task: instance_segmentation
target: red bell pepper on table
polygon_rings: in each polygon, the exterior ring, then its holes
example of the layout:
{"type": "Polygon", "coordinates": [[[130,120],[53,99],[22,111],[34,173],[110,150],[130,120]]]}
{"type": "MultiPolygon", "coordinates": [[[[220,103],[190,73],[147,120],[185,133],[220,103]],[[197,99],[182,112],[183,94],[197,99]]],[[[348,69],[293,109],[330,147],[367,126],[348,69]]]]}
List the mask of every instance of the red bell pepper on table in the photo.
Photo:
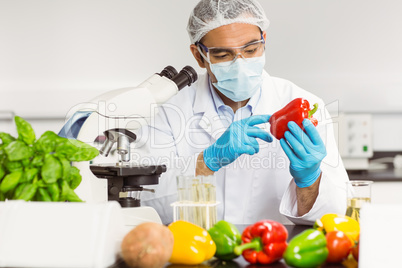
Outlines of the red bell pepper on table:
{"type": "Polygon", "coordinates": [[[281,259],[285,250],[286,250],[288,233],[286,228],[280,223],[269,220],[263,220],[249,226],[242,233],[242,237],[243,244],[235,247],[234,253],[238,255],[242,254],[246,261],[252,264],[269,264],[277,261],[281,259]]]}
{"type": "Polygon", "coordinates": [[[270,130],[271,134],[279,140],[284,138],[284,133],[289,130],[287,125],[289,121],[293,121],[303,129],[304,129],[302,123],[304,119],[308,119],[312,122],[315,127],[318,123],[317,119],[311,116],[316,112],[318,108],[318,104],[314,104],[311,110],[308,100],[301,98],[296,98],[290,102],[283,108],[275,113],[270,117],[269,122],[271,125],[270,130]]]}

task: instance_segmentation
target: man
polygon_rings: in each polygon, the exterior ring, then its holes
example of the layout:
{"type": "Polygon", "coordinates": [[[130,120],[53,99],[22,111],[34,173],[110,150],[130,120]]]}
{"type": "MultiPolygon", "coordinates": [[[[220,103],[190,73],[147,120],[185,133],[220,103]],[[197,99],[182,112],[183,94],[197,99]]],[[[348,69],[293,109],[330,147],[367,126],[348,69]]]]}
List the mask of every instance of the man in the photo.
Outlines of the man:
{"type": "Polygon", "coordinates": [[[144,205],[154,206],[165,224],[172,221],[172,209],[168,206],[177,199],[176,176],[180,174],[215,175],[217,183],[218,219],[224,219],[236,224],[249,224],[262,219],[271,219],[286,223],[288,219],[295,223],[309,224],[326,213],[344,213],[346,209],[346,182],[348,178],[339,155],[333,133],[332,122],[322,100],[288,81],[270,76],[264,71],[265,57],[266,30],[269,23],[261,6],[254,0],[201,0],[191,13],[187,28],[192,42],[190,49],[199,66],[207,71],[192,87],[184,89],[162,106],[156,119],[148,129],[144,129],[143,137],[150,139],[142,149],[155,159],[172,156],[166,163],[169,169],[161,178],[155,194],[143,193],[142,200],[144,205]],[[278,141],[270,135],[268,121],[271,115],[299,96],[319,105],[319,124],[315,128],[309,120],[303,121],[305,132],[295,122],[290,122],[284,139],[278,141]]]}

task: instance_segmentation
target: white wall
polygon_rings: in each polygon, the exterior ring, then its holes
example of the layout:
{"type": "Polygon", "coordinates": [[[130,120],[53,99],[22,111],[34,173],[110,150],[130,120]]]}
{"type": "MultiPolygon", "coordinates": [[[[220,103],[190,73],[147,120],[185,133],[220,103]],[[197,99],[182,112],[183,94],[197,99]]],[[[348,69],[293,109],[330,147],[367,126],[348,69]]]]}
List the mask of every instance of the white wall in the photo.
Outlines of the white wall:
{"type": "MultiPolygon", "coordinates": [[[[168,64],[180,69],[188,64],[200,71],[189,51],[189,41],[186,31],[187,17],[198,0],[146,0],[0,0],[0,114],[10,111],[33,120],[42,130],[49,121],[49,128],[58,129],[67,113],[73,106],[107,90],[136,85],[168,64]]],[[[302,0],[260,0],[271,22],[268,32],[267,53],[267,69],[271,75],[286,78],[322,97],[326,103],[338,102],[340,111],[373,113],[374,121],[374,150],[402,150],[402,106],[399,101],[402,97],[402,37],[400,33],[402,2],[397,0],[380,1],[376,0],[302,0]]]]}
{"type": "Polygon", "coordinates": [[[290,79],[322,97],[328,103],[339,100],[340,110],[356,112],[366,111],[370,112],[377,111],[402,112],[402,106],[399,101],[402,96],[402,37],[401,32],[402,18],[399,13],[402,8],[402,2],[397,0],[378,1],[374,0],[356,0],[352,1],[342,0],[333,1],[329,0],[283,0],[281,1],[262,1],[272,22],[269,31],[268,47],[269,59],[268,69],[272,74],[290,79]]]}

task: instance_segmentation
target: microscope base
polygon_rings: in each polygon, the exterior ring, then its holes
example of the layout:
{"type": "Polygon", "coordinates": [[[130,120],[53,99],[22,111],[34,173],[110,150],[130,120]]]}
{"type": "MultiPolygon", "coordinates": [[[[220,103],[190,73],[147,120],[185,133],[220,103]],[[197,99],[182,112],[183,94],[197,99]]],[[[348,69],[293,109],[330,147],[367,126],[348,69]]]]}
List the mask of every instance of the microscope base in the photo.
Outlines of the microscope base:
{"type": "Polygon", "coordinates": [[[134,228],[140,224],[146,222],[154,222],[162,224],[162,223],[161,219],[155,209],[151,207],[144,206],[142,207],[128,207],[122,208],[122,210],[126,231],[128,231],[134,228]]]}

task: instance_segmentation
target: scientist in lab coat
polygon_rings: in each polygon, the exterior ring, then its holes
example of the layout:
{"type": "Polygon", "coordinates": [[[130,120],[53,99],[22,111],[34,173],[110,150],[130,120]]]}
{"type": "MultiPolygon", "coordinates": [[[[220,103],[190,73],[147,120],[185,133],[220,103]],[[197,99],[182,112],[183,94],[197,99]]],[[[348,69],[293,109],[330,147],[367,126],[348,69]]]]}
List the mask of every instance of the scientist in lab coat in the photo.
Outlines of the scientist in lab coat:
{"type": "Polygon", "coordinates": [[[272,219],[283,223],[310,224],[326,213],[346,213],[346,182],[348,177],[338,152],[331,119],[321,99],[286,80],[270,76],[264,69],[265,61],[266,30],[269,22],[260,4],[254,0],[200,0],[191,13],[187,28],[191,41],[190,49],[199,66],[207,70],[192,86],[181,91],[160,108],[155,120],[142,131],[141,140],[147,139],[136,151],[142,154],[131,158],[155,164],[167,164],[167,172],[161,176],[159,185],[155,186],[156,193],[144,192],[141,197],[143,205],[151,206],[156,209],[165,224],[173,221],[173,213],[170,204],[178,200],[176,178],[179,174],[198,175],[215,175],[217,184],[218,218],[237,224],[250,224],[263,219],[272,219]],[[271,115],[292,100],[299,97],[307,99],[311,104],[318,103],[319,109],[315,116],[320,121],[315,128],[309,120],[303,121],[305,132],[293,122],[289,123],[285,138],[279,141],[270,135],[268,121],[271,115]]]}

